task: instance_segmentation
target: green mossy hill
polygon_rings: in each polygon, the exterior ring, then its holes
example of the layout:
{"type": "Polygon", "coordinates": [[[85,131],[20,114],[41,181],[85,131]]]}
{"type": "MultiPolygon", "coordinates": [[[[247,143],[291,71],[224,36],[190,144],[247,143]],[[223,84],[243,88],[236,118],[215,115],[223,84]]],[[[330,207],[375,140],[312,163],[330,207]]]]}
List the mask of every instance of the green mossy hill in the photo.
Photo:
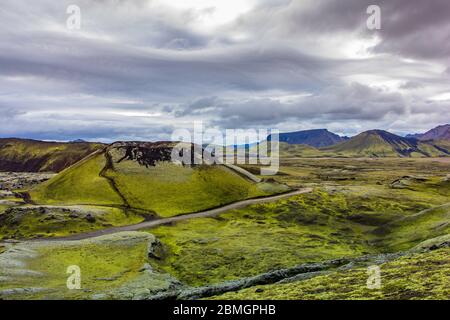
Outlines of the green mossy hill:
{"type": "Polygon", "coordinates": [[[207,165],[184,166],[175,164],[169,161],[172,148],[172,143],[117,143],[110,146],[104,153],[96,155],[79,163],[31,191],[31,197],[36,203],[49,204],[119,205],[154,213],[164,217],[200,211],[240,200],[284,192],[290,190],[285,186],[280,184],[267,182],[255,183],[231,169],[218,165],[207,166],[207,165]]]}
{"type": "Polygon", "coordinates": [[[280,157],[284,158],[293,157],[306,157],[304,158],[313,157],[323,157],[327,154],[314,147],[308,145],[302,144],[289,144],[284,142],[280,142],[279,147],[280,157]]]}
{"type": "Polygon", "coordinates": [[[0,139],[0,171],[21,172],[59,172],[77,162],[92,153],[104,147],[104,144],[83,142],[71,143],[47,142],[34,140],[20,139],[0,139]]]}
{"type": "Polygon", "coordinates": [[[381,288],[368,289],[367,284],[369,275],[367,268],[339,271],[305,280],[289,283],[258,286],[214,297],[214,299],[248,300],[328,300],[379,299],[398,300],[421,299],[436,299],[447,300],[450,296],[450,247],[410,255],[380,265],[381,277],[381,288]]]}
{"type": "Polygon", "coordinates": [[[397,220],[380,227],[373,231],[373,233],[381,237],[380,243],[376,244],[379,246],[383,246],[388,250],[395,251],[409,249],[411,246],[432,238],[448,234],[450,234],[450,203],[444,205],[424,210],[420,212],[397,220]]]}
{"type": "Polygon", "coordinates": [[[370,130],[362,133],[346,141],[333,146],[321,149],[322,151],[331,152],[339,156],[366,157],[429,157],[450,156],[450,150],[438,146],[430,142],[421,142],[412,138],[404,138],[382,130],[370,130]]]}

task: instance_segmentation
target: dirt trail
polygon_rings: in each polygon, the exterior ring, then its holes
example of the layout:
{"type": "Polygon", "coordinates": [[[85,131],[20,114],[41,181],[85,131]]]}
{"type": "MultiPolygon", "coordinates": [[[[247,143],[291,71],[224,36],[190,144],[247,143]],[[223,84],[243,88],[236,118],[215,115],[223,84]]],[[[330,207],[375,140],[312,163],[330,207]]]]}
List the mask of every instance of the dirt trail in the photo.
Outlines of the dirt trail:
{"type": "Polygon", "coordinates": [[[226,167],[234,171],[252,181],[256,183],[260,183],[262,180],[254,175],[248,171],[238,166],[231,164],[222,164],[226,167]]]}
{"type": "Polygon", "coordinates": [[[297,190],[291,192],[278,195],[261,198],[250,199],[237,202],[213,209],[195,213],[181,215],[179,216],[148,221],[133,225],[109,228],[86,233],[82,233],[71,236],[28,240],[32,242],[43,241],[71,241],[82,240],[115,233],[127,231],[135,231],[154,227],[195,218],[210,217],[220,214],[229,210],[242,208],[251,205],[275,201],[306,193],[312,192],[313,188],[305,188],[297,190]]]}

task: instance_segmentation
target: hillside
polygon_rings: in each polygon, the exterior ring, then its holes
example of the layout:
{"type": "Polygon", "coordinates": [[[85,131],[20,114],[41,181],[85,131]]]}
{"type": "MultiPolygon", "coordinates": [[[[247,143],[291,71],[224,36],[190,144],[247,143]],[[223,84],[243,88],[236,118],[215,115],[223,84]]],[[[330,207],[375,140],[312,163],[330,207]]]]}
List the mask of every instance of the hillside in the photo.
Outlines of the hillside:
{"type": "Polygon", "coordinates": [[[279,146],[280,157],[284,158],[295,157],[319,157],[323,156],[322,152],[316,148],[308,145],[302,144],[289,144],[285,142],[281,142],[279,146]]]}
{"type": "Polygon", "coordinates": [[[159,142],[155,143],[122,142],[113,144],[101,153],[95,155],[62,172],[57,176],[34,189],[31,193],[32,199],[39,204],[73,204],[122,206],[164,216],[170,216],[204,210],[240,200],[282,192],[287,190],[287,186],[271,183],[254,183],[240,174],[224,166],[215,165],[211,166],[202,165],[190,166],[176,165],[168,160],[174,143],[159,142]]]}
{"type": "MultiPolygon", "coordinates": [[[[279,136],[279,142],[285,142],[289,144],[302,144],[318,148],[319,147],[325,147],[337,144],[338,143],[347,140],[347,139],[328,131],[327,129],[316,129],[312,130],[308,130],[286,133],[281,133],[279,136]]],[[[271,138],[270,135],[268,138],[269,142],[271,138]]]]}
{"type": "Polygon", "coordinates": [[[420,134],[410,135],[422,141],[433,140],[443,140],[450,141],[450,124],[445,124],[447,125],[442,125],[432,129],[422,134],[420,134]]]}
{"type": "Polygon", "coordinates": [[[344,267],[336,270],[325,272],[312,272],[308,275],[302,275],[304,280],[295,281],[295,279],[270,285],[250,287],[236,292],[230,292],[213,298],[220,300],[262,300],[266,299],[275,300],[408,300],[412,299],[431,300],[447,300],[449,296],[448,281],[444,280],[450,271],[450,262],[448,258],[450,252],[450,248],[444,246],[441,248],[427,251],[408,254],[396,260],[377,262],[382,272],[382,285],[380,289],[368,289],[368,266],[361,266],[349,270],[344,267]]]}
{"type": "Polygon", "coordinates": [[[0,171],[23,172],[59,172],[77,162],[95,151],[104,147],[104,145],[97,143],[78,142],[70,143],[47,142],[34,140],[10,138],[12,139],[0,139],[0,171]]]}
{"type": "Polygon", "coordinates": [[[324,151],[333,152],[339,156],[372,157],[433,157],[446,156],[450,155],[450,151],[444,148],[430,142],[424,142],[411,138],[404,138],[382,130],[370,130],[362,133],[354,137],[349,140],[331,147],[321,149],[324,151]]]}

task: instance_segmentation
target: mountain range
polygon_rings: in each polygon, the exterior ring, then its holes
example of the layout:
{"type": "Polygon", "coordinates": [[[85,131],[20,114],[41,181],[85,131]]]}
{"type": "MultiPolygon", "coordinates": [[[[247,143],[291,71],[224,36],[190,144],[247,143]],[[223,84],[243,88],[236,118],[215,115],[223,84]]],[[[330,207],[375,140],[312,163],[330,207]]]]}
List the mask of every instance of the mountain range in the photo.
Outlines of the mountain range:
{"type": "Polygon", "coordinates": [[[50,142],[27,139],[7,138],[5,139],[0,139],[0,171],[25,172],[59,172],[77,162],[96,151],[105,147],[105,145],[99,143],[79,142],[68,143],[60,142],[50,142]]]}
{"type": "Polygon", "coordinates": [[[450,124],[445,124],[447,125],[442,125],[432,129],[424,133],[420,134],[414,134],[408,135],[405,137],[411,138],[415,138],[423,141],[430,140],[445,140],[450,141],[450,124]]]}
{"type": "Polygon", "coordinates": [[[367,157],[431,157],[450,156],[450,149],[445,147],[439,143],[435,143],[433,140],[427,141],[423,141],[413,138],[402,137],[383,130],[371,130],[359,134],[344,142],[320,150],[327,152],[331,152],[338,156],[367,157]]]}
{"type": "MultiPolygon", "coordinates": [[[[450,125],[446,124],[432,129],[423,134],[407,135],[405,138],[383,130],[370,130],[359,134],[350,138],[346,137],[342,137],[325,129],[310,130],[286,133],[280,133],[280,150],[282,156],[311,157],[424,157],[438,157],[450,155],[450,125]]],[[[268,139],[270,142],[271,138],[269,135],[268,139]]]]}
{"type": "MultiPolygon", "coordinates": [[[[280,134],[280,156],[285,157],[414,157],[443,157],[450,156],[450,125],[446,124],[430,130],[425,133],[402,137],[383,130],[370,130],[359,134],[351,138],[342,137],[325,129],[319,129],[293,132],[280,134]]],[[[86,142],[79,140],[72,142],[52,142],[13,138],[0,139],[0,171],[31,172],[59,172],[71,166],[91,154],[103,150],[107,145],[99,143],[86,142]]],[[[271,141],[271,135],[267,140],[271,141]]]]}

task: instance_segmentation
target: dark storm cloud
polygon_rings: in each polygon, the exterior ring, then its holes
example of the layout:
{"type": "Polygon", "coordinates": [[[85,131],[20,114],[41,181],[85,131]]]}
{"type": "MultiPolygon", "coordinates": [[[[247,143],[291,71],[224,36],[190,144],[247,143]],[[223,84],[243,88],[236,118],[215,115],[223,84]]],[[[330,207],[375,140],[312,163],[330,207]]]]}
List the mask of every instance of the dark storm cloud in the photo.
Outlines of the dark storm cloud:
{"type": "Polygon", "coordinates": [[[285,15],[290,19],[281,26],[285,31],[300,34],[305,31],[315,33],[359,32],[362,37],[370,36],[373,32],[366,28],[367,17],[364,13],[369,5],[377,5],[381,8],[382,18],[382,29],[377,33],[381,41],[372,49],[376,52],[394,53],[405,56],[428,59],[448,59],[450,55],[450,1],[446,0],[347,0],[343,1],[329,0],[314,1],[312,5],[308,1],[306,6],[299,1],[291,1],[291,11],[285,15]]]}
{"type": "Polygon", "coordinates": [[[256,127],[260,125],[277,125],[288,120],[295,121],[319,118],[323,120],[368,120],[373,121],[380,120],[389,115],[401,115],[407,112],[406,107],[401,95],[389,93],[367,87],[359,84],[354,83],[348,86],[326,88],[317,95],[295,97],[290,101],[285,101],[273,98],[269,99],[225,100],[214,97],[206,97],[184,106],[182,115],[190,114],[196,116],[202,116],[209,115],[213,120],[214,125],[225,128],[256,127]]]}
{"type": "Polygon", "coordinates": [[[383,31],[381,32],[382,42],[375,48],[376,52],[391,52],[416,58],[431,59],[448,59],[450,55],[450,2],[446,0],[436,0],[422,1],[418,0],[408,1],[404,0],[402,1],[385,1],[382,3],[384,16],[383,27],[383,31]]]}
{"type": "MultiPolygon", "coordinates": [[[[82,12],[82,30],[69,32],[65,26],[67,16],[65,8],[74,1],[3,1],[0,16],[0,136],[27,136],[58,140],[79,138],[110,140],[130,138],[142,139],[168,137],[171,129],[194,120],[203,120],[218,127],[281,126],[295,129],[295,124],[304,122],[341,129],[350,133],[354,128],[369,129],[375,126],[402,131],[409,123],[413,129],[424,129],[450,119],[436,115],[448,106],[447,101],[433,98],[449,91],[450,2],[443,0],[420,1],[416,0],[310,0],[300,1],[270,0],[258,1],[250,10],[216,25],[214,19],[203,25],[218,9],[212,4],[201,8],[160,1],[130,0],[76,1],[82,12]],[[366,7],[377,3],[382,9],[382,31],[371,31],[366,28],[366,7]],[[428,112],[429,118],[417,118],[428,112]]],[[[247,0],[229,4],[238,7],[247,0]]]]}

